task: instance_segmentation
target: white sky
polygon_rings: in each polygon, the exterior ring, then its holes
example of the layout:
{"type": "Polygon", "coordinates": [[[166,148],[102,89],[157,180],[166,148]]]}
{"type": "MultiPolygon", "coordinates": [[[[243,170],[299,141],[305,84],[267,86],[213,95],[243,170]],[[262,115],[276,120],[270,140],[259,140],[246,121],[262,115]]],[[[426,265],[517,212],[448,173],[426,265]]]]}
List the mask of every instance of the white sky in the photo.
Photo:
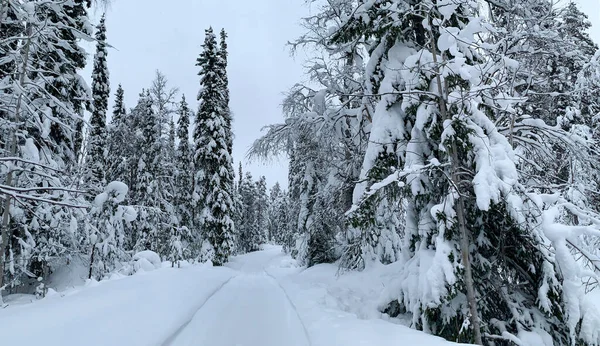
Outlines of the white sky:
{"type": "MultiPolygon", "coordinates": [[[[205,28],[211,25],[217,33],[223,27],[228,32],[229,62],[228,72],[230,81],[231,107],[234,114],[234,155],[236,175],[238,162],[242,160],[246,170],[250,170],[255,178],[265,175],[270,186],[278,181],[285,185],[287,181],[287,163],[285,157],[268,165],[245,162],[245,155],[252,142],[261,135],[261,127],[282,121],[280,105],[285,91],[295,83],[303,79],[301,57],[295,60],[291,57],[285,44],[301,34],[300,19],[310,12],[301,0],[114,0],[107,13],[107,34],[109,43],[115,48],[108,51],[111,87],[113,95],[118,83],[122,84],[125,90],[127,108],[133,107],[142,88],[148,88],[157,69],[164,73],[172,86],[178,87],[195,111],[197,105],[196,98],[199,87],[198,69],[194,63],[201,50],[205,28]]],[[[594,25],[591,36],[600,43],[600,0],[576,0],[594,25]]],[[[84,74],[90,77],[92,64],[91,60],[84,74]]],[[[89,46],[90,60],[93,55],[93,47],[89,46]]]]}
{"type": "MultiPolygon", "coordinates": [[[[300,18],[309,12],[303,0],[137,0],[113,0],[107,12],[106,24],[108,41],[115,48],[108,51],[111,88],[111,101],[118,84],[122,84],[125,91],[127,109],[135,106],[140,90],[149,87],[157,68],[166,75],[171,86],[177,87],[185,95],[193,110],[197,109],[196,97],[199,89],[198,67],[194,66],[204,40],[204,30],[211,25],[217,33],[223,27],[228,33],[229,64],[228,68],[231,102],[230,106],[234,114],[234,146],[233,153],[236,175],[238,162],[243,159],[244,170],[250,170],[256,179],[261,175],[265,175],[270,186],[277,181],[287,185],[287,163],[285,157],[269,164],[257,163],[248,164],[245,160],[246,152],[255,139],[259,137],[263,126],[282,121],[280,106],[285,91],[302,79],[302,61],[291,57],[285,43],[301,34],[300,18]]],[[[86,76],[91,75],[91,60],[85,72],[86,76]]],[[[88,49],[92,58],[94,49],[91,45],[88,49]]],[[[98,17],[102,13],[93,13],[98,17]]]]}

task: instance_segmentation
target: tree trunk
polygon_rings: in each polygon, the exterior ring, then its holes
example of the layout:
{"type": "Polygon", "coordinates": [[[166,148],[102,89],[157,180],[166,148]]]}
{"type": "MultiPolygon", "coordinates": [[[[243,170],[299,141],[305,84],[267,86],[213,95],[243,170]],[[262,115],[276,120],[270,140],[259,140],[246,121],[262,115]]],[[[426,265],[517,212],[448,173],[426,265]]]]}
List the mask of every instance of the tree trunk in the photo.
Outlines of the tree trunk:
{"type": "MultiPolygon", "coordinates": [[[[11,195],[7,194],[5,196],[3,208],[2,223],[0,229],[0,305],[2,301],[1,293],[4,286],[5,253],[9,239],[10,215],[10,208],[12,200],[11,195]]],[[[27,25],[27,40],[24,48],[24,57],[19,79],[20,87],[24,84],[28,66],[31,38],[32,30],[31,25],[27,25]]],[[[16,129],[13,129],[11,134],[9,136],[9,150],[11,157],[15,157],[17,153],[17,148],[16,129]]],[[[13,117],[15,124],[18,122],[22,99],[22,93],[19,93],[13,117]]],[[[12,167],[9,166],[5,184],[10,188],[14,184],[12,167]]]]}
{"type": "Polygon", "coordinates": [[[89,270],[88,279],[91,279],[92,278],[93,270],[94,259],[95,251],[95,244],[93,244],[90,258],[90,263],[89,270]]]}
{"type": "MultiPolygon", "coordinates": [[[[467,297],[470,313],[470,320],[473,331],[473,340],[475,344],[483,345],[476,299],[469,252],[469,232],[467,228],[465,214],[464,200],[459,189],[460,179],[458,172],[460,165],[457,148],[456,141],[452,141],[451,148],[451,158],[452,184],[457,193],[456,208],[458,226],[460,233],[460,248],[462,260],[465,271],[465,282],[467,297]]],[[[444,120],[450,119],[447,109],[445,96],[438,66],[437,53],[433,32],[430,41],[434,65],[435,65],[436,75],[439,97],[440,114],[444,120]]]]}

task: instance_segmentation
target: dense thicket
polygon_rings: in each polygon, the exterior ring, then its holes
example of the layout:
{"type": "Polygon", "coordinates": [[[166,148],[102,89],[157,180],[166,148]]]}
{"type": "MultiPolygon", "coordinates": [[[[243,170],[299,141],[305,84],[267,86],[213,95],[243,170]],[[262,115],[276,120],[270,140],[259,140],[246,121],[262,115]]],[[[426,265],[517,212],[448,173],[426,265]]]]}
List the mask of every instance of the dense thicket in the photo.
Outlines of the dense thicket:
{"type": "Polygon", "coordinates": [[[400,262],[402,269],[383,294],[382,312],[410,321],[412,327],[455,341],[483,344],[510,345],[535,335],[553,340],[554,345],[598,343],[580,293],[582,280],[595,283],[581,267],[596,270],[598,224],[597,187],[598,152],[597,148],[598,48],[588,36],[589,21],[573,2],[558,8],[552,1],[385,0],[367,1],[311,1],[320,9],[304,21],[307,32],[291,44],[315,53],[306,70],[311,82],[293,86],[284,102],[285,123],[270,126],[266,135],[255,142],[251,154],[260,157],[285,154],[290,158],[289,195],[288,222],[280,238],[286,250],[302,263],[310,265],[338,260],[343,270],[363,269],[374,261],[383,263],[400,262]]]}

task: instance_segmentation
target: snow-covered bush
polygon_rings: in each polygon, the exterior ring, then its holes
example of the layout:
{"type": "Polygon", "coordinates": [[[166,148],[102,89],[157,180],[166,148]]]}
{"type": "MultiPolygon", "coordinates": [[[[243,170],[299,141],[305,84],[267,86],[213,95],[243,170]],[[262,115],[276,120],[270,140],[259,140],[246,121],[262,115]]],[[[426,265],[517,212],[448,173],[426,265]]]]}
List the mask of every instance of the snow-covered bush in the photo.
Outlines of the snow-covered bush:
{"type": "Polygon", "coordinates": [[[102,193],[95,198],[89,215],[91,219],[88,225],[90,252],[90,265],[89,278],[101,279],[103,275],[120,267],[122,263],[128,260],[128,256],[125,250],[125,226],[136,219],[137,214],[133,207],[120,205],[124,201],[128,191],[128,187],[122,182],[115,181],[108,184],[102,193]]]}

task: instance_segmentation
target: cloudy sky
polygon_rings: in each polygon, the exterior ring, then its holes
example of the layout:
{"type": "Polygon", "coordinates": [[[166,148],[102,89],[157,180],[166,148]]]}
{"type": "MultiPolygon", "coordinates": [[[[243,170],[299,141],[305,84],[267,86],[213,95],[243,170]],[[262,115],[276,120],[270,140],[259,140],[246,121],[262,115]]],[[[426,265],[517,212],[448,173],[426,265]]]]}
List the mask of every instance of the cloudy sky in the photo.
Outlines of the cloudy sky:
{"type": "MultiPolygon", "coordinates": [[[[260,136],[262,126],[282,121],[280,106],[283,92],[302,79],[302,61],[291,57],[285,43],[301,33],[300,18],[309,12],[303,0],[169,0],[113,0],[107,12],[106,20],[108,41],[115,48],[108,51],[108,57],[112,94],[120,82],[125,90],[127,107],[134,107],[141,89],[149,86],[157,69],[164,73],[172,86],[178,87],[195,109],[199,85],[198,68],[194,65],[204,39],[204,30],[211,25],[215,31],[225,28],[228,33],[229,61],[228,71],[230,84],[231,108],[234,114],[234,156],[236,172],[238,162],[245,159],[245,155],[252,142],[260,136]]],[[[287,165],[284,158],[269,164],[243,162],[256,178],[260,175],[265,175],[270,185],[280,181],[285,184],[287,180],[287,165]]],[[[93,55],[93,46],[89,52],[93,55]]],[[[100,13],[94,13],[97,18],[100,13]]]]}
{"type": "MultiPolygon", "coordinates": [[[[172,86],[177,86],[190,102],[195,100],[199,88],[198,69],[195,65],[195,60],[200,52],[205,28],[211,26],[217,31],[224,27],[229,35],[229,75],[231,98],[231,108],[234,113],[234,157],[237,173],[237,163],[241,160],[254,176],[265,175],[270,185],[278,181],[285,183],[287,179],[287,166],[285,158],[267,165],[259,163],[248,163],[244,161],[245,153],[254,140],[261,135],[262,126],[282,121],[280,106],[283,92],[302,79],[302,57],[292,58],[285,43],[301,34],[300,19],[309,13],[309,8],[304,5],[304,0],[113,0],[107,14],[108,41],[115,48],[110,50],[108,59],[113,93],[119,82],[125,88],[127,107],[133,107],[141,89],[149,86],[157,69],[166,75],[172,86]]],[[[600,0],[577,0],[595,25],[591,33],[596,41],[600,43],[600,0]]]]}

